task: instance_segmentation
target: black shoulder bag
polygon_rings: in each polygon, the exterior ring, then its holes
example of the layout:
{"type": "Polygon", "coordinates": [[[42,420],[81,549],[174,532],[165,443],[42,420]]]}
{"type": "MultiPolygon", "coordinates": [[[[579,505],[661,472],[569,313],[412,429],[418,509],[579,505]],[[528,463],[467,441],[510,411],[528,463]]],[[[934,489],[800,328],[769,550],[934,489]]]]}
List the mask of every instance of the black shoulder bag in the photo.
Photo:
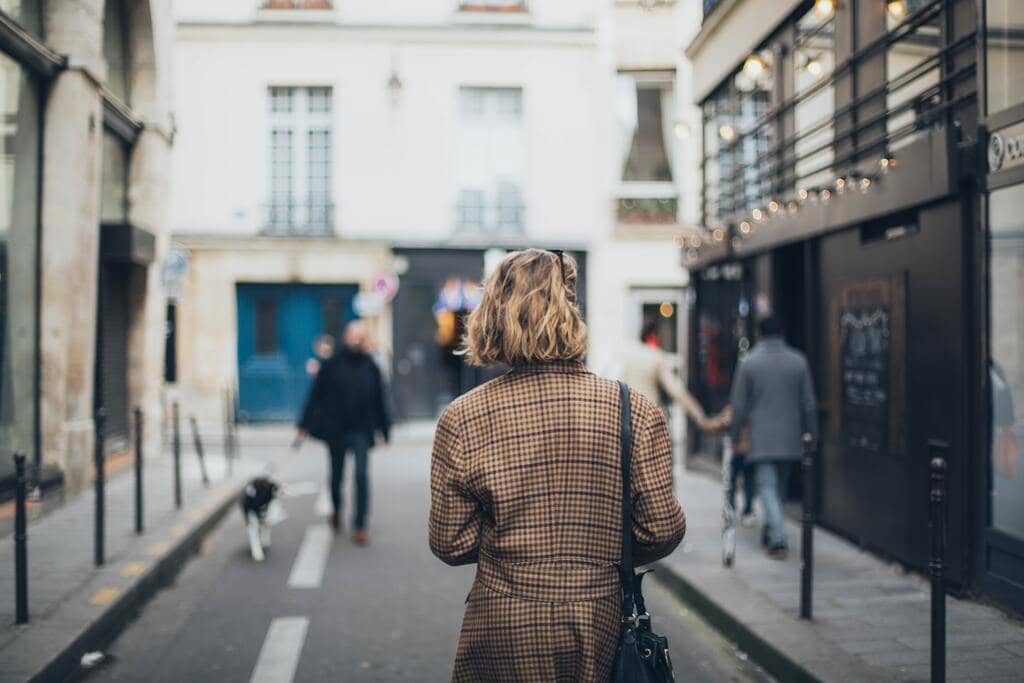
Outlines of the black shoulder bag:
{"type": "Polygon", "coordinates": [[[635,574],[633,559],[632,506],[630,473],[632,454],[631,450],[632,434],[631,426],[629,390],[626,384],[620,381],[621,411],[620,437],[621,441],[622,503],[622,561],[619,567],[623,602],[623,617],[618,649],[611,677],[612,683],[661,683],[675,681],[666,638],[652,632],[641,589],[642,579],[646,572],[635,574]]]}

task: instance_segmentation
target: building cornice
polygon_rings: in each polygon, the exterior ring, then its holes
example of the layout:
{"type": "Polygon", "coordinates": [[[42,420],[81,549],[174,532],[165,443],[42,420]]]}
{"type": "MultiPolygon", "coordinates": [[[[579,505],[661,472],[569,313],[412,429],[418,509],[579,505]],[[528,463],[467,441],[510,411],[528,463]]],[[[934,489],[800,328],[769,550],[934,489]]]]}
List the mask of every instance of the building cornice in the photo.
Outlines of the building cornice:
{"type": "Polygon", "coordinates": [[[292,40],[294,30],[301,30],[306,40],[361,40],[386,42],[398,38],[404,42],[438,43],[535,44],[585,46],[596,46],[596,29],[588,26],[547,27],[516,24],[450,23],[432,25],[422,24],[357,24],[334,21],[312,22],[271,22],[266,20],[222,21],[179,20],[175,26],[179,38],[229,40],[233,38],[242,39],[252,35],[264,39],[278,35],[292,40]]]}
{"type": "Polygon", "coordinates": [[[742,0],[723,0],[704,20],[699,31],[684,50],[686,56],[692,60],[696,57],[709,38],[725,20],[727,16],[742,0]]]}

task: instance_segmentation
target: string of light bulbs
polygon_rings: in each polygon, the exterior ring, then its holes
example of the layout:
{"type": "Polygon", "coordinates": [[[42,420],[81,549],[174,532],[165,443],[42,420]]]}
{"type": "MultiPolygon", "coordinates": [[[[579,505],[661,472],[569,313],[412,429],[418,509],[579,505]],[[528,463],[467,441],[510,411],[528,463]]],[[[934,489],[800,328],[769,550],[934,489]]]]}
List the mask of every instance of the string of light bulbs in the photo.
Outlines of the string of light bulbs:
{"type": "MultiPolygon", "coordinates": [[[[767,224],[776,217],[784,215],[795,215],[806,206],[828,204],[835,197],[850,193],[867,194],[877,187],[881,179],[898,164],[895,157],[887,153],[879,159],[877,173],[864,173],[856,170],[835,177],[830,183],[812,187],[801,187],[792,196],[785,199],[772,197],[765,206],[754,208],[740,220],[730,240],[733,249],[740,249],[744,241],[752,236],[760,225],[767,224]]],[[[704,227],[698,232],[685,237],[681,236],[676,239],[677,246],[685,248],[686,262],[692,263],[698,260],[703,249],[724,243],[729,234],[723,226],[710,229],[704,227]]]]}

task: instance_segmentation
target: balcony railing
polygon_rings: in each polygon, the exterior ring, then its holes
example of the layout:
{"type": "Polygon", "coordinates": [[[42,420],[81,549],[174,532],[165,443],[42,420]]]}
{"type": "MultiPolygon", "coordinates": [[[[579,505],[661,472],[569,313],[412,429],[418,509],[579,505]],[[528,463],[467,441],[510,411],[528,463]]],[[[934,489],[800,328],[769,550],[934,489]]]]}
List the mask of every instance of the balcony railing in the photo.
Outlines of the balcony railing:
{"type": "Polygon", "coordinates": [[[861,175],[865,163],[888,159],[893,152],[930,129],[943,126],[952,134],[971,134],[955,125],[959,113],[975,104],[976,90],[971,84],[977,68],[971,58],[976,42],[975,33],[943,44],[937,35],[933,53],[890,80],[859,93],[855,99],[779,141],[775,135],[800,104],[822,94],[850,75],[863,62],[876,59],[894,46],[922,41],[917,30],[942,16],[942,2],[929,2],[901,25],[837,65],[831,74],[795,96],[769,109],[764,115],[722,143],[719,152],[703,158],[704,185],[702,202],[705,226],[716,227],[756,219],[770,211],[793,208],[809,198],[827,197],[852,177],[870,187],[871,177],[861,175]],[[748,161],[738,151],[751,139],[766,148],[748,161]]]}
{"type": "Polygon", "coordinates": [[[315,198],[306,200],[276,201],[266,206],[265,234],[272,235],[320,236],[332,235],[334,231],[334,203],[326,199],[315,198]]]}
{"type": "Polygon", "coordinates": [[[514,236],[523,234],[525,225],[525,206],[520,202],[497,203],[472,203],[460,202],[456,207],[456,227],[459,234],[469,235],[492,236],[496,235],[507,236],[514,236]]]}
{"type": "Polygon", "coordinates": [[[333,8],[333,4],[332,0],[262,0],[261,9],[270,10],[280,9],[285,10],[329,10],[333,8]]]}

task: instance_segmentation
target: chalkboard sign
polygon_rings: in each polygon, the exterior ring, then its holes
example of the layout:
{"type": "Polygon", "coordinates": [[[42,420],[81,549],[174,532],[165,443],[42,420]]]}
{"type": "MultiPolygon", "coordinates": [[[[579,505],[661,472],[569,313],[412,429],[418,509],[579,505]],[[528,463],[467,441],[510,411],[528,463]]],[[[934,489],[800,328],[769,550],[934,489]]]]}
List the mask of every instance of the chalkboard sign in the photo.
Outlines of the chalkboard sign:
{"type": "Polygon", "coordinates": [[[890,353],[891,317],[889,307],[884,304],[846,306],[840,309],[840,352],[839,357],[841,390],[842,440],[848,449],[879,453],[887,450],[889,435],[890,407],[890,353]]]}

